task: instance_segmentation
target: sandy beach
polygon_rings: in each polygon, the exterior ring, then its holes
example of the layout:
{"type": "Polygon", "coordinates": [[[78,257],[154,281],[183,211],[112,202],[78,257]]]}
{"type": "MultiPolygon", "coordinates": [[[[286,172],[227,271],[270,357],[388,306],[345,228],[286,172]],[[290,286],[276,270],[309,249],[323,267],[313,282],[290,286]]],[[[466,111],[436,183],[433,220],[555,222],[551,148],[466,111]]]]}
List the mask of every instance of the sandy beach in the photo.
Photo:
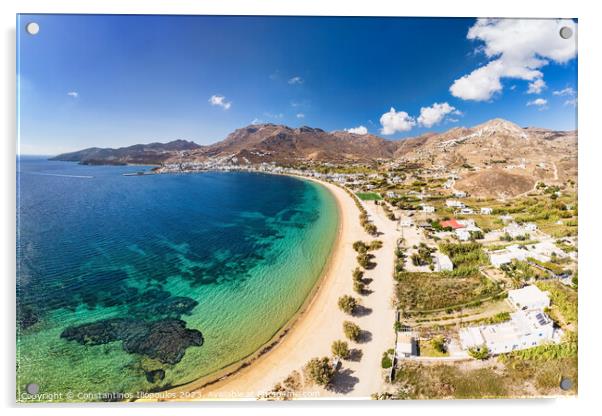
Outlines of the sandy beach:
{"type": "Polygon", "coordinates": [[[387,220],[381,208],[371,203],[365,205],[372,219],[382,233],[378,238],[384,242],[382,249],[374,252],[377,265],[374,269],[366,271],[365,278],[374,280],[367,286],[371,293],[360,297],[352,290],[352,271],[357,265],[353,242],[360,240],[368,242],[375,239],[366,233],[359,223],[359,212],[353,199],[341,188],[329,183],[317,181],[328,189],[337,200],[340,219],[339,233],[328,266],[313,295],[304,308],[291,323],[285,335],[267,352],[252,360],[249,365],[222,379],[209,385],[200,380],[175,389],[186,400],[254,399],[268,391],[294,371],[300,371],[307,361],[315,357],[331,356],[331,345],[334,340],[345,339],[342,324],[347,320],[357,323],[362,330],[361,340],[357,343],[349,341],[350,348],[362,350],[361,360],[344,361],[333,382],[332,387],[327,390],[316,386],[305,386],[299,393],[298,398],[326,398],[330,397],[369,398],[371,394],[385,389],[380,362],[383,352],[393,347],[394,339],[393,325],[394,313],[391,303],[393,292],[393,254],[396,237],[394,222],[387,220]],[[351,316],[342,312],[337,305],[338,297],[347,294],[360,298],[365,312],[358,316],[351,316]]]}

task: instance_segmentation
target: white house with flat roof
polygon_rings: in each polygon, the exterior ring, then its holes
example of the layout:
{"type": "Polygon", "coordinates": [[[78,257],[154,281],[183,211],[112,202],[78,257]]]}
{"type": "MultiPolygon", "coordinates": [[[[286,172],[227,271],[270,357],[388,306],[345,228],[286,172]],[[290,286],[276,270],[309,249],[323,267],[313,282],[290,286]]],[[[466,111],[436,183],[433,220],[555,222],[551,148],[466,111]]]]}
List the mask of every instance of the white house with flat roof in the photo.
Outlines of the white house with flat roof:
{"type": "Polygon", "coordinates": [[[422,208],[422,211],[425,213],[434,213],[435,211],[435,207],[431,205],[423,204],[421,204],[422,208]]]}
{"type": "Polygon", "coordinates": [[[568,256],[558,248],[553,243],[545,242],[524,246],[516,244],[511,245],[503,249],[489,252],[489,258],[492,265],[499,267],[505,264],[510,264],[512,260],[525,261],[531,258],[543,262],[549,262],[553,254],[551,253],[556,253],[555,255],[562,258],[568,256]]]}
{"type": "Polygon", "coordinates": [[[462,241],[466,241],[470,240],[470,231],[465,228],[460,228],[453,231],[458,239],[458,240],[462,241]]]}
{"type": "Polygon", "coordinates": [[[550,301],[548,293],[540,290],[536,285],[529,285],[522,288],[508,291],[508,301],[519,310],[534,310],[546,308],[550,306],[550,301]]]}
{"type": "Polygon", "coordinates": [[[537,230],[537,225],[533,223],[517,224],[516,222],[512,222],[505,227],[504,227],[503,231],[508,234],[513,238],[524,236],[537,230]]]}
{"type": "Polygon", "coordinates": [[[409,334],[399,333],[395,348],[396,358],[406,358],[417,355],[417,347],[415,338],[409,334]]]}
{"type": "Polygon", "coordinates": [[[446,205],[447,207],[456,208],[464,208],[465,206],[465,204],[463,202],[455,200],[446,200],[446,205]]]}
{"type": "Polygon", "coordinates": [[[525,261],[529,256],[529,252],[515,244],[514,244],[502,249],[489,252],[489,258],[492,265],[499,267],[505,264],[508,264],[512,262],[512,260],[525,261]]]}
{"type": "Polygon", "coordinates": [[[546,257],[549,258],[553,257],[564,258],[568,256],[564,251],[557,246],[551,241],[541,241],[541,242],[528,246],[529,251],[533,252],[546,257]]]}
{"type": "Polygon", "coordinates": [[[489,207],[482,207],[480,210],[480,214],[483,215],[491,215],[493,211],[493,209],[489,207]]]}
{"type": "Polygon", "coordinates": [[[459,333],[461,347],[466,350],[470,348],[486,345],[490,353],[494,355],[533,347],[547,343],[558,343],[562,333],[559,329],[555,329],[552,320],[541,310],[535,310],[519,310],[512,313],[509,321],[497,324],[469,327],[461,329],[459,333]]]}
{"type": "Polygon", "coordinates": [[[432,254],[433,259],[434,271],[437,272],[445,271],[449,271],[453,270],[453,264],[450,258],[446,255],[440,252],[436,252],[432,254]]]}

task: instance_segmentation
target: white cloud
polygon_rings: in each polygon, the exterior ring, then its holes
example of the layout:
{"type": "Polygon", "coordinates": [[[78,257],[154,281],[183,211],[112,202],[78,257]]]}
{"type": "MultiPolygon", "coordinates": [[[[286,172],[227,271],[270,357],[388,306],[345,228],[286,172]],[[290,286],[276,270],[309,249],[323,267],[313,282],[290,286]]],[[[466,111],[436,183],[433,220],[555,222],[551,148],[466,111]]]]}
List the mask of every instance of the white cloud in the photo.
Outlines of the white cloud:
{"type": "Polygon", "coordinates": [[[558,96],[573,96],[577,93],[576,92],[572,87],[568,87],[561,90],[553,91],[553,95],[558,96]]]}
{"type": "Polygon", "coordinates": [[[364,135],[368,133],[368,129],[365,126],[361,125],[353,128],[345,129],[345,131],[351,133],[360,135],[364,135]]]}
{"type": "Polygon", "coordinates": [[[78,98],[79,94],[77,91],[69,91],[71,92],[67,92],[67,95],[73,98],[78,98]]]}
{"type": "Polygon", "coordinates": [[[546,84],[544,80],[540,78],[528,84],[528,92],[526,93],[531,94],[539,94],[546,88],[546,84]]]}
{"type": "Polygon", "coordinates": [[[526,106],[544,106],[547,104],[547,100],[542,98],[537,98],[537,99],[527,102],[526,106]]]}
{"type": "Polygon", "coordinates": [[[301,119],[305,118],[305,114],[303,113],[297,113],[296,116],[296,118],[301,119]]]}
{"type": "Polygon", "coordinates": [[[381,115],[380,122],[382,126],[381,133],[385,135],[389,135],[398,132],[403,132],[411,130],[416,124],[416,121],[405,112],[403,111],[396,112],[396,111],[392,106],[390,111],[381,115]]]}
{"type": "Polygon", "coordinates": [[[303,83],[305,81],[299,76],[294,76],[288,80],[288,84],[294,85],[298,85],[303,83]]]}
{"type": "Polygon", "coordinates": [[[209,101],[212,106],[219,106],[223,108],[224,110],[228,110],[231,106],[231,102],[227,101],[225,97],[221,95],[212,95],[208,101],[209,101]]]}
{"type": "Polygon", "coordinates": [[[264,122],[263,120],[256,118],[255,117],[251,123],[252,124],[263,124],[264,122]]]}
{"type": "Polygon", "coordinates": [[[440,123],[445,117],[447,115],[451,113],[457,114],[461,114],[456,108],[450,105],[446,102],[442,103],[435,103],[429,107],[422,107],[419,116],[417,120],[419,124],[425,127],[429,128],[435,125],[440,123]]]}
{"type": "Polygon", "coordinates": [[[490,60],[487,64],[456,80],[449,89],[453,96],[466,100],[484,101],[491,99],[494,94],[501,92],[503,88],[500,79],[505,78],[514,78],[533,82],[543,78],[543,73],[539,70],[551,61],[557,63],[565,63],[574,58],[577,54],[575,38],[564,39],[559,36],[560,29],[564,26],[570,27],[576,35],[577,31],[577,24],[569,19],[480,19],[468,30],[467,39],[485,42],[483,46],[479,48],[490,60]]]}
{"type": "Polygon", "coordinates": [[[569,105],[573,106],[577,106],[577,98],[573,98],[573,99],[566,100],[564,103],[565,106],[569,105]]]}

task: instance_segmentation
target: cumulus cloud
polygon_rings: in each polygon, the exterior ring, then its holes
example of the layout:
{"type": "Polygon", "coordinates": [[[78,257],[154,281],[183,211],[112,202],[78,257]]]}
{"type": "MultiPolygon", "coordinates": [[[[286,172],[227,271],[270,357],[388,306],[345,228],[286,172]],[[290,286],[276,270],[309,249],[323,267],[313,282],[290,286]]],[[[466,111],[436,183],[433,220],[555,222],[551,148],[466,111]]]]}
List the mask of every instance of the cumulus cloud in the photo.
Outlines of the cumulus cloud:
{"type": "Polygon", "coordinates": [[[393,134],[397,132],[403,132],[411,130],[416,124],[416,121],[411,117],[406,112],[402,111],[397,112],[392,106],[390,111],[382,115],[380,119],[381,127],[382,125],[381,133],[385,135],[389,135],[393,134]]]}
{"type": "Polygon", "coordinates": [[[288,84],[294,85],[298,85],[303,83],[303,78],[302,78],[299,76],[294,76],[288,80],[288,84]]]}
{"type": "Polygon", "coordinates": [[[67,92],[67,95],[73,98],[78,98],[79,94],[77,91],[69,91],[71,92],[67,92]]]}
{"type": "Polygon", "coordinates": [[[446,102],[442,103],[435,103],[429,107],[421,107],[420,114],[417,120],[420,125],[429,128],[440,123],[445,117],[447,115],[451,113],[456,114],[461,114],[456,108],[450,105],[446,102]]]}
{"type": "Polygon", "coordinates": [[[559,36],[559,32],[562,27],[567,26],[577,33],[577,24],[569,19],[479,19],[469,30],[467,36],[469,40],[481,41],[485,44],[476,50],[483,52],[490,61],[482,66],[454,81],[450,89],[453,96],[466,100],[485,101],[491,99],[493,95],[502,91],[501,78],[511,78],[525,80],[534,83],[538,80],[543,80],[543,73],[539,70],[551,61],[557,63],[566,63],[577,55],[575,38],[564,39],[559,36]]]}
{"type": "Polygon", "coordinates": [[[212,95],[208,101],[209,101],[212,106],[219,106],[223,108],[224,110],[228,110],[231,106],[231,102],[227,101],[225,97],[221,95],[212,95]]]}
{"type": "Polygon", "coordinates": [[[558,96],[573,96],[577,93],[576,92],[572,87],[568,87],[561,90],[553,91],[553,95],[558,96]]]}
{"type": "Polygon", "coordinates": [[[296,118],[301,119],[305,118],[305,114],[303,113],[297,113],[296,116],[296,118]]]}
{"type": "Polygon", "coordinates": [[[526,106],[537,106],[541,107],[546,105],[547,104],[547,100],[542,98],[537,98],[537,99],[527,102],[526,106]]]}
{"type": "Polygon", "coordinates": [[[361,125],[359,126],[347,129],[345,129],[345,131],[351,133],[360,135],[364,135],[368,133],[368,129],[365,126],[361,125]]]}
{"type": "Polygon", "coordinates": [[[534,81],[530,83],[529,82],[527,93],[530,94],[539,94],[546,88],[546,84],[544,80],[540,78],[534,81]]]}

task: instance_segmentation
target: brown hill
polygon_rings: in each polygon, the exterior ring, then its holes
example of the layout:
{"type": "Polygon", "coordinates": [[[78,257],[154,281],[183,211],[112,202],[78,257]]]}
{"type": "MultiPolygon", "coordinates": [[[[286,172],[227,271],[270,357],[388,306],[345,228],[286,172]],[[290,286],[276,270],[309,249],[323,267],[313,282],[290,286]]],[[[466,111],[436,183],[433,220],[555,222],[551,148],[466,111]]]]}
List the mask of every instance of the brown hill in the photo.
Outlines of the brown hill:
{"type": "Polygon", "coordinates": [[[472,195],[482,197],[490,197],[500,199],[504,199],[526,193],[532,190],[536,184],[535,178],[525,175],[513,173],[500,169],[489,169],[477,172],[469,173],[456,182],[455,188],[466,192],[472,195]]]}
{"type": "Polygon", "coordinates": [[[156,143],[113,149],[92,148],[58,156],[54,159],[104,164],[199,162],[210,161],[240,164],[270,162],[289,164],[312,162],[349,163],[372,163],[378,160],[396,162],[409,162],[413,165],[438,170],[443,174],[457,173],[461,179],[454,185],[457,189],[466,190],[474,194],[511,196],[528,191],[535,182],[561,183],[569,179],[577,180],[577,132],[554,131],[535,127],[522,128],[506,120],[494,119],[473,127],[457,127],[442,133],[428,133],[414,138],[392,141],[371,134],[359,135],[343,131],[327,132],[321,129],[304,126],[297,128],[273,124],[259,124],[237,129],[220,142],[207,146],[200,146],[192,142],[178,140],[166,144],[156,143]]]}
{"type": "Polygon", "coordinates": [[[321,129],[304,126],[297,128],[293,128],[282,125],[268,124],[259,124],[249,126],[236,130],[222,141],[206,147],[195,150],[189,155],[196,160],[203,160],[209,158],[229,158],[240,163],[256,163],[265,162],[292,163],[300,161],[315,161],[339,163],[350,162],[371,162],[377,159],[391,159],[397,148],[397,143],[372,135],[359,135],[346,132],[327,132],[321,129]]]}
{"type": "MultiPolygon", "coordinates": [[[[577,142],[577,131],[563,132],[537,128],[522,128],[506,120],[495,119],[471,128],[459,127],[440,134],[428,135],[406,140],[397,149],[396,158],[420,163],[424,166],[459,171],[462,175],[485,169],[493,169],[536,180],[542,180],[550,182],[561,182],[571,177],[576,178],[577,142]]],[[[500,179],[500,189],[492,189],[493,193],[503,192],[506,181],[500,179]]],[[[475,178],[479,176],[501,178],[505,175],[470,175],[475,178]]],[[[497,182],[484,179],[486,183],[494,184],[497,182]]],[[[457,185],[460,190],[465,182],[457,185]]],[[[516,189],[523,189],[522,185],[516,189]]]]}

